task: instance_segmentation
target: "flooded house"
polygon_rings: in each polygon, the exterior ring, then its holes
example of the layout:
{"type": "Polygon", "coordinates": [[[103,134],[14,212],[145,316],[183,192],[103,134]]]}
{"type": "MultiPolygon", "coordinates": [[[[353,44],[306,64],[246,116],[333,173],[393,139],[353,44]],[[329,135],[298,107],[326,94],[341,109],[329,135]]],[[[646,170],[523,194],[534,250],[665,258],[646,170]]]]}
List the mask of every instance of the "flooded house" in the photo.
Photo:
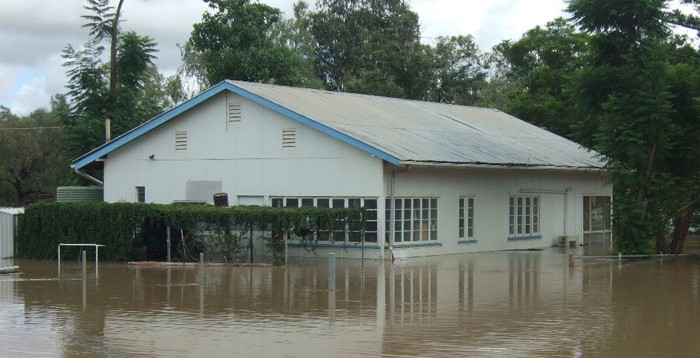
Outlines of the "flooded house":
{"type": "Polygon", "coordinates": [[[407,257],[483,251],[544,248],[561,242],[581,244],[596,239],[610,240],[609,216],[612,191],[599,155],[567,139],[493,109],[225,80],[195,97],[76,159],[71,166],[78,172],[95,169],[104,171],[104,201],[167,203],[182,201],[214,203],[214,195],[224,193],[229,205],[348,207],[366,207],[368,217],[363,238],[356,232],[319,237],[318,250],[334,250],[344,256],[359,256],[361,247],[363,257],[407,257]]]}

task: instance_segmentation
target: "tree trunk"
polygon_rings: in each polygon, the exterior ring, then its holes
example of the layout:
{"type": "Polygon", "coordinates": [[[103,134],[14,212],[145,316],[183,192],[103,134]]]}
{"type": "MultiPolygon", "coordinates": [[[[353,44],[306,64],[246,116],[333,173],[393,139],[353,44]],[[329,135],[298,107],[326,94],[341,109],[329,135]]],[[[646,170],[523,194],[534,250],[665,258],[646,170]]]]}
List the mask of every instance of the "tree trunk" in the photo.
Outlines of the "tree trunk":
{"type": "Polygon", "coordinates": [[[691,224],[693,219],[693,214],[698,205],[699,204],[694,204],[696,205],[691,205],[685,208],[675,217],[673,221],[674,227],[672,235],[672,240],[670,250],[670,254],[678,254],[682,253],[683,247],[691,224]]]}
{"type": "Polygon", "coordinates": [[[113,105],[116,98],[117,72],[117,68],[116,64],[117,60],[117,52],[119,37],[119,21],[122,7],[124,0],[119,0],[115,14],[114,21],[112,27],[110,50],[110,68],[109,101],[108,101],[110,109],[105,115],[105,141],[109,142],[111,138],[111,121],[113,114],[113,105]]]}

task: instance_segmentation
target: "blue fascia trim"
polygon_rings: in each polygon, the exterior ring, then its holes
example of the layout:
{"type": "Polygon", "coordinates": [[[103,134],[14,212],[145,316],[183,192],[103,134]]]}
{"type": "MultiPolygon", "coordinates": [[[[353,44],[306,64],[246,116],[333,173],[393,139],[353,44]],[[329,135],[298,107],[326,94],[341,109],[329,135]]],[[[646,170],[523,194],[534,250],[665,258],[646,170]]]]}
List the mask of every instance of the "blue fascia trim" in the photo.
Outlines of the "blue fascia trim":
{"type": "Polygon", "coordinates": [[[437,242],[428,242],[424,243],[412,243],[406,244],[400,243],[402,244],[396,244],[396,242],[393,246],[393,248],[397,249],[410,248],[433,247],[441,247],[442,245],[441,243],[437,242]]]}
{"type": "Polygon", "coordinates": [[[395,165],[399,165],[401,160],[372,146],[309,118],[227,81],[222,81],[189,100],[140,125],[112,140],[75,159],[72,165],[74,169],[78,170],[126,144],[177,116],[187,111],[223,91],[228,90],[265,107],[319,131],[377,157],[395,165]]]}
{"type": "Polygon", "coordinates": [[[323,133],[348,144],[395,165],[399,165],[401,160],[366,143],[356,139],[344,133],[329,127],[310,118],[293,111],[287,108],[229,82],[225,82],[231,86],[230,90],[235,93],[240,95],[245,98],[276,112],[292,119],[300,123],[315,129],[323,133]]]}
{"type": "Polygon", "coordinates": [[[478,243],[478,240],[470,239],[468,240],[460,240],[459,239],[458,244],[474,244],[478,243]]]}
{"type": "Polygon", "coordinates": [[[536,239],[540,239],[544,236],[540,235],[528,235],[526,236],[520,236],[508,237],[507,241],[531,240],[536,239]]]}
{"type": "Polygon", "coordinates": [[[365,243],[364,248],[361,243],[332,243],[326,242],[308,243],[292,242],[288,242],[286,247],[301,247],[324,248],[333,248],[356,249],[379,249],[378,244],[374,243],[365,243]]]}

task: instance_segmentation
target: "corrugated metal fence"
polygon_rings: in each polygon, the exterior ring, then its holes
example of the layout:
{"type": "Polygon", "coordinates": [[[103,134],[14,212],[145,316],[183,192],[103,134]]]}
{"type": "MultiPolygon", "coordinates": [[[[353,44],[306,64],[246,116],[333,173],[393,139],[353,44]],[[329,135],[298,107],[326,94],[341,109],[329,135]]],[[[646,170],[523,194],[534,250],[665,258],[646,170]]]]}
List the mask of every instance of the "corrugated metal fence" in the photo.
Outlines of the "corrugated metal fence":
{"type": "Polygon", "coordinates": [[[8,258],[14,256],[14,239],[17,227],[17,221],[18,215],[23,213],[23,208],[0,208],[0,258],[8,258]]]}

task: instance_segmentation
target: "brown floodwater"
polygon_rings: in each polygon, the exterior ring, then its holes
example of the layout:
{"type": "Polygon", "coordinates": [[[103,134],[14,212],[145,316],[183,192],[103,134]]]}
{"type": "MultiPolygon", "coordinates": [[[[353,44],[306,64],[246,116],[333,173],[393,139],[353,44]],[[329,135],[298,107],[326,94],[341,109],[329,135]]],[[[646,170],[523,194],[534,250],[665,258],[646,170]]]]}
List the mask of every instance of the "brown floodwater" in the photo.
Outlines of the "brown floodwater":
{"type": "Polygon", "coordinates": [[[700,259],[693,257],[635,260],[576,259],[574,268],[568,265],[566,253],[554,248],[541,251],[484,253],[413,259],[391,263],[374,261],[338,260],[336,264],[336,291],[329,295],[327,259],[293,259],[288,267],[140,267],[119,263],[100,262],[97,274],[93,261],[89,263],[85,281],[78,261],[63,260],[60,275],[55,261],[0,260],[0,266],[20,265],[21,274],[0,275],[0,357],[671,357],[700,357],[700,259]]]}

